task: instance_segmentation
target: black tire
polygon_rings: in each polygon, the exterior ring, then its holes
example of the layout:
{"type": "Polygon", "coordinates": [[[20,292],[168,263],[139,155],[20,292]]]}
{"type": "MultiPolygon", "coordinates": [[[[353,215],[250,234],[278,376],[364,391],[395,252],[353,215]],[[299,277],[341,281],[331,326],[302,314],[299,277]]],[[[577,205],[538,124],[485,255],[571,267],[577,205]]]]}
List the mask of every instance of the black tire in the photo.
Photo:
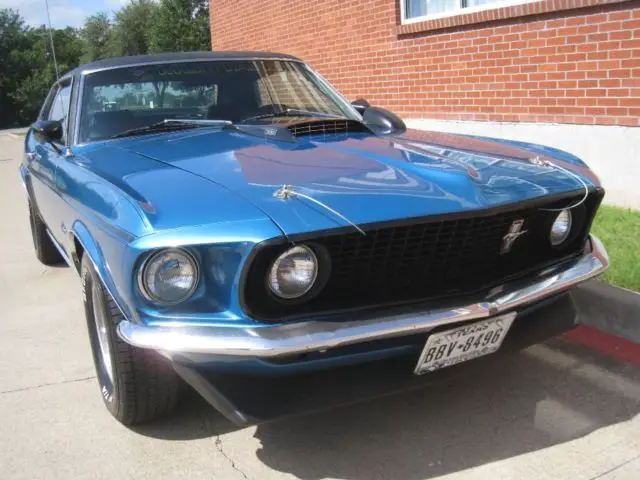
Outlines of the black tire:
{"type": "Polygon", "coordinates": [[[48,235],[46,226],[36,209],[33,205],[30,199],[28,203],[29,213],[29,218],[33,243],[36,256],[39,261],[45,265],[51,266],[60,264],[65,261],[48,235]]]}
{"type": "Polygon", "coordinates": [[[83,298],[88,329],[98,381],[105,405],[112,415],[122,424],[131,425],[150,421],[170,413],[175,407],[178,401],[180,386],[179,379],[168,360],[155,351],[133,347],[122,340],[117,334],[116,327],[124,317],[110,295],[103,286],[91,262],[85,253],[81,262],[81,275],[83,298]],[[104,313],[105,336],[110,354],[110,361],[101,349],[96,319],[96,311],[104,313]],[[111,377],[109,374],[107,364],[111,366],[111,377]],[[94,311],[94,299],[97,307],[94,311]]]}

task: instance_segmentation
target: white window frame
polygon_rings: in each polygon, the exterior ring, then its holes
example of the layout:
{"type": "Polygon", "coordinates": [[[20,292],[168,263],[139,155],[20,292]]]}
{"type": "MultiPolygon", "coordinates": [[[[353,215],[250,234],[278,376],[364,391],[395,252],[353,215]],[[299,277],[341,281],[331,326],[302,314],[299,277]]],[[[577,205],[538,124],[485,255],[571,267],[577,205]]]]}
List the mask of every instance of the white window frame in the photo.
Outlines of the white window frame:
{"type": "Polygon", "coordinates": [[[399,0],[400,4],[401,20],[401,24],[408,24],[460,15],[484,11],[513,6],[521,5],[538,2],[543,0],[496,0],[496,3],[486,4],[472,7],[462,8],[451,11],[425,15],[417,17],[407,18],[406,15],[406,0],[399,0]]]}

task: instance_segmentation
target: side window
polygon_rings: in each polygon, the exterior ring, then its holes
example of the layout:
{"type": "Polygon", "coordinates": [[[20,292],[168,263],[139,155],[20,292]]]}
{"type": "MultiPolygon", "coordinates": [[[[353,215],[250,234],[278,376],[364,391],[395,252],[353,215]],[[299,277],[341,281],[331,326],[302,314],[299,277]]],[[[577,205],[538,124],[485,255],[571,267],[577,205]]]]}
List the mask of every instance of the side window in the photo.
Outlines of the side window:
{"type": "MultiPolygon", "coordinates": [[[[63,126],[63,131],[66,135],[67,120],[70,107],[70,102],[71,84],[65,85],[59,88],[52,101],[49,112],[46,116],[46,120],[56,120],[61,122],[63,126]]],[[[63,137],[62,140],[64,144],[65,138],[63,137]]]]}
{"type": "Polygon", "coordinates": [[[50,90],[46,97],[38,119],[40,120],[44,120],[48,119],[49,112],[50,112],[53,100],[58,89],[58,85],[54,85],[50,90]]]}

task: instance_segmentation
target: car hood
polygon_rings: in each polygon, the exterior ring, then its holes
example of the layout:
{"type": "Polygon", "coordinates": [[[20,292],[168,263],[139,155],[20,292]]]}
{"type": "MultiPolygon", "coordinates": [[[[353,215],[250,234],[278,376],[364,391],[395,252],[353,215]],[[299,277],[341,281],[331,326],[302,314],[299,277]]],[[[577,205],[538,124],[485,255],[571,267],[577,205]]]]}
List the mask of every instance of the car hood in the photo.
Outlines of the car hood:
{"type": "Polygon", "coordinates": [[[292,142],[277,141],[228,129],[193,131],[122,140],[120,147],[202,177],[236,193],[262,210],[288,235],[346,226],[352,223],[358,225],[405,218],[478,210],[581,189],[582,184],[566,172],[531,163],[530,159],[537,157],[547,159],[581,177],[587,185],[597,185],[598,180],[581,161],[563,152],[534,145],[434,132],[410,131],[398,136],[379,136],[363,133],[301,137],[292,142]],[[302,195],[283,200],[275,194],[283,185],[302,195]]]}

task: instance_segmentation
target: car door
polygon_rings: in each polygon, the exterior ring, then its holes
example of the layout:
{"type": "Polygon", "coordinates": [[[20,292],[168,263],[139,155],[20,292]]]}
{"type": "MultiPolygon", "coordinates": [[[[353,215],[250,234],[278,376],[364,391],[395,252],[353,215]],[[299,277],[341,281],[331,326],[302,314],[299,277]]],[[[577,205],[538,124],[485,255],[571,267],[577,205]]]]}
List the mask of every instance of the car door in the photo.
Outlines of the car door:
{"type": "Polygon", "coordinates": [[[27,159],[31,182],[31,194],[41,217],[47,225],[51,233],[60,242],[60,231],[61,201],[56,183],[56,171],[60,163],[64,161],[64,153],[66,146],[67,127],[70,105],[71,81],[69,80],[53,87],[48,97],[39,119],[61,121],[63,125],[63,136],[60,142],[53,143],[44,141],[38,141],[31,132],[27,139],[27,159]]]}

